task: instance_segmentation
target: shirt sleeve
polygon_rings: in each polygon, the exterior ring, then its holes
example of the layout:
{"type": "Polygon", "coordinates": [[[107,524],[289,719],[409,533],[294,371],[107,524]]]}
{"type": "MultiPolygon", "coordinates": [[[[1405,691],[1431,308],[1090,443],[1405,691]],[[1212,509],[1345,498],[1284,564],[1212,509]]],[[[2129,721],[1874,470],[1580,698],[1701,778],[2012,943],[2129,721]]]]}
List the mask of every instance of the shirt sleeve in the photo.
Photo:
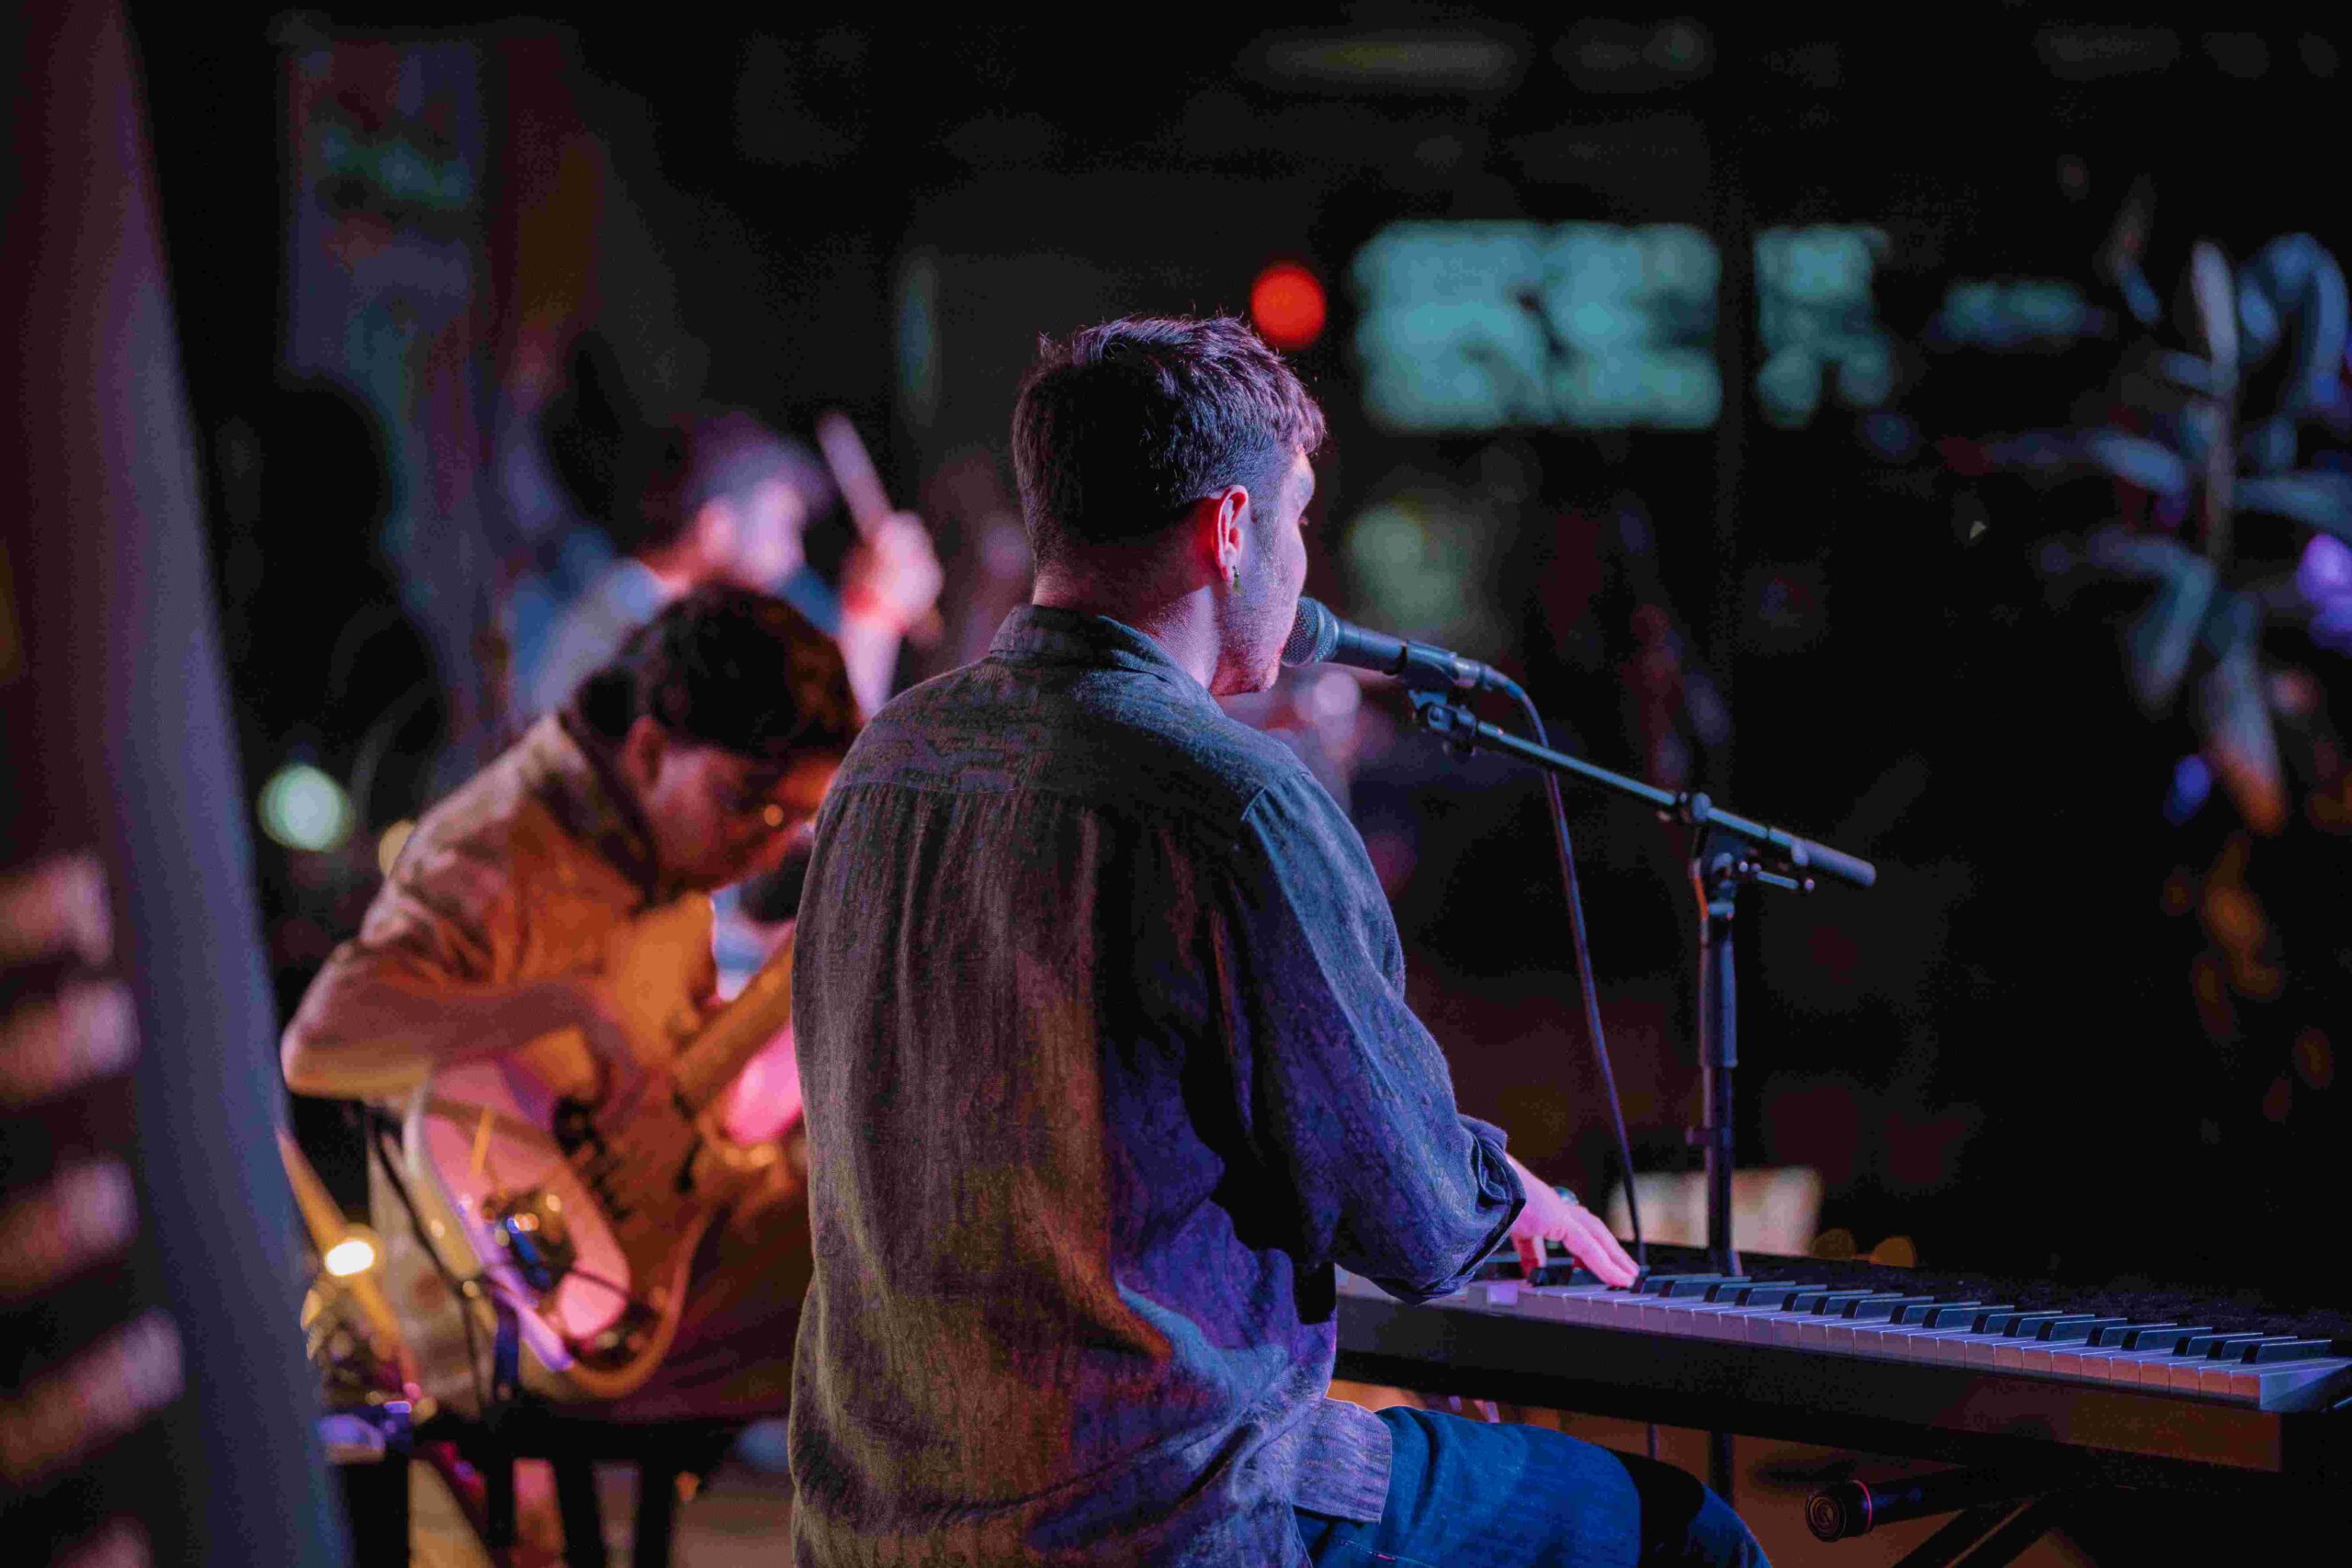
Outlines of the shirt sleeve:
{"type": "Polygon", "coordinates": [[[418,843],[371,902],[359,935],[338,945],[310,987],[286,1032],[285,1059],[289,1079],[303,1092],[390,1099],[409,1091],[434,1064],[432,1053],[400,1048],[419,1035],[418,1023],[445,1010],[451,998],[514,983],[525,933],[524,907],[512,870],[500,866],[474,842],[418,843]]]}
{"type": "Polygon", "coordinates": [[[1406,1002],[1402,953],[1390,910],[1357,833],[1327,793],[1303,773],[1260,794],[1244,817],[1227,895],[1228,945],[1225,1006],[1246,1081],[1244,1119],[1257,1151],[1299,1204],[1295,1218],[1312,1258],[1334,1260],[1407,1299],[1426,1299],[1453,1290],[1505,1235],[1525,1201],[1498,1129],[1459,1113],[1443,1055],[1406,1002]]]}

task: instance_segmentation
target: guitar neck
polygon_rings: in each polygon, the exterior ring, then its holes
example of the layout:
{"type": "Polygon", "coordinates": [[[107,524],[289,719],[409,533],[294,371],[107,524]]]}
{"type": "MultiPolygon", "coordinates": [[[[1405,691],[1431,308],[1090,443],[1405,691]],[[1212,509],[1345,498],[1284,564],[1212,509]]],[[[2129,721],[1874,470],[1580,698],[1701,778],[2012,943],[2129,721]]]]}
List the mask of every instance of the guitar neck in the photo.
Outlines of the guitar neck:
{"type": "Polygon", "coordinates": [[[700,1114],[789,1021],[795,939],[789,935],[738,995],[712,1018],[675,1058],[671,1068],[679,1095],[694,1113],[700,1114]]]}

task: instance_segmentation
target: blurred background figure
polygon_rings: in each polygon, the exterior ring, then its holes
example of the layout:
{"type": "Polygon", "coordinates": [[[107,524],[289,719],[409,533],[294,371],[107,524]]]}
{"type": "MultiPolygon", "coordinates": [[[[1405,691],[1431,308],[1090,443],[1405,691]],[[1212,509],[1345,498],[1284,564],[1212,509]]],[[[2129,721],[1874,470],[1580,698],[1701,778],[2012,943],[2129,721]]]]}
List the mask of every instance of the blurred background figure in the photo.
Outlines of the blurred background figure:
{"type": "MultiPolygon", "coordinates": [[[[696,585],[720,581],[777,593],[841,643],[859,701],[870,712],[888,697],[904,635],[930,610],[941,586],[941,572],[919,518],[892,513],[862,536],[846,558],[837,586],[810,568],[803,547],[807,530],[839,494],[819,456],[740,410],[686,419],[624,445],[617,455],[622,475],[636,475],[633,503],[614,513],[603,525],[611,554],[570,599],[516,626],[513,686],[514,716],[555,711],[583,676],[602,664],[637,626],[696,585]]],[[[525,603],[555,597],[542,581],[517,592],[525,603]]]]}
{"type": "Polygon", "coordinates": [[[232,687],[240,748],[253,794],[279,807],[262,815],[258,866],[268,949],[280,1005],[289,1006],[375,889],[377,839],[389,825],[415,817],[434,791],[435,759],[447,730],[448,679],[399,595],[397,574],[380,548],[390,484],[381,424],[361,400],[321,377],[288,377],[219,426],[217,451],[224,524],[214,535],[228,661],[249,675],[232,687]]]}

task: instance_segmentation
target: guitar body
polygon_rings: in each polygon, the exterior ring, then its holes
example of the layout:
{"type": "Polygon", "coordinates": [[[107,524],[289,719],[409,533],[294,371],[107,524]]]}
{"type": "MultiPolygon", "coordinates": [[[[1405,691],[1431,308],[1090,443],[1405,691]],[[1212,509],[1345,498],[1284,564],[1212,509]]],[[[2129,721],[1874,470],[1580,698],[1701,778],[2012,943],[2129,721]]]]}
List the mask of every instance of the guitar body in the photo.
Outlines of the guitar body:
{"type": "MultiPolygon", "coordinates": [[[[514,1309],[522,1386],[556,1402],[616,1400],[645,1384],[675,1339],[693,1258],[712,1224],[778,1156],[773,1145],[746,1150],[720,1133],[710,1104],[754,1053],[788,1022],[791,947],[787,942],[739,996],[662,1065],[624,1114],[602,1113],[565,1092],[581,1082],[580,1059],[548,1043],[436,1070],[413,1100],[401,1130],[407,1184],[424,1232],[419,1240],[458,1283],[479,1282],[457,1305],[477,1319],[476,1341],[486,1348],[495,1332],[498,1303],[514,1309]]],[[[433,1379],[456,1396],[457,1379],[433,1379]]]]}

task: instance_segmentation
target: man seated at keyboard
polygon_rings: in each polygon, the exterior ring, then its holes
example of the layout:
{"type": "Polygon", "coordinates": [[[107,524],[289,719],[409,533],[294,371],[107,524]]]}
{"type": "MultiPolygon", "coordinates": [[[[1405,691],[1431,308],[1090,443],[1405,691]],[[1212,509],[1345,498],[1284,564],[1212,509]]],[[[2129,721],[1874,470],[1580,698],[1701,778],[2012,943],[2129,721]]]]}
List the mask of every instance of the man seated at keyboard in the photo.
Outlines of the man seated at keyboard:
{"type": "Polygon", "coordinates": [[[1339,808],[1288,749],[1226,716],[1215,696],[1265,689],[1295,613],[1322,415],[1284,363],[1237,321],[1120,320],[1046,348],[1014,412],[1015,464],[1038,570],[1033,604],[1009,616],[989,657],[893,701],[853,748],[821,815],[802,906],[795,1007],[810,1134],[816,1269],[797,1355],[791,1438],[797,1557],[804,1565],[923,1564],[1762,1563],[1762,1553],[1729,1507],[1682,1472],[1536,1428],[1331,1403],[1336,1264],[1416,1299],[1449,1292],[1508,1235],[1531,1261],[1554,1239],[1602,1279],[1628,1284],[1635,1270],[1602,1225],[1511,1161],[1498,1131],[1458,1113],[1441,1052],[1406,1005],[1398,938],[1363,844],[1339,808]]]}

